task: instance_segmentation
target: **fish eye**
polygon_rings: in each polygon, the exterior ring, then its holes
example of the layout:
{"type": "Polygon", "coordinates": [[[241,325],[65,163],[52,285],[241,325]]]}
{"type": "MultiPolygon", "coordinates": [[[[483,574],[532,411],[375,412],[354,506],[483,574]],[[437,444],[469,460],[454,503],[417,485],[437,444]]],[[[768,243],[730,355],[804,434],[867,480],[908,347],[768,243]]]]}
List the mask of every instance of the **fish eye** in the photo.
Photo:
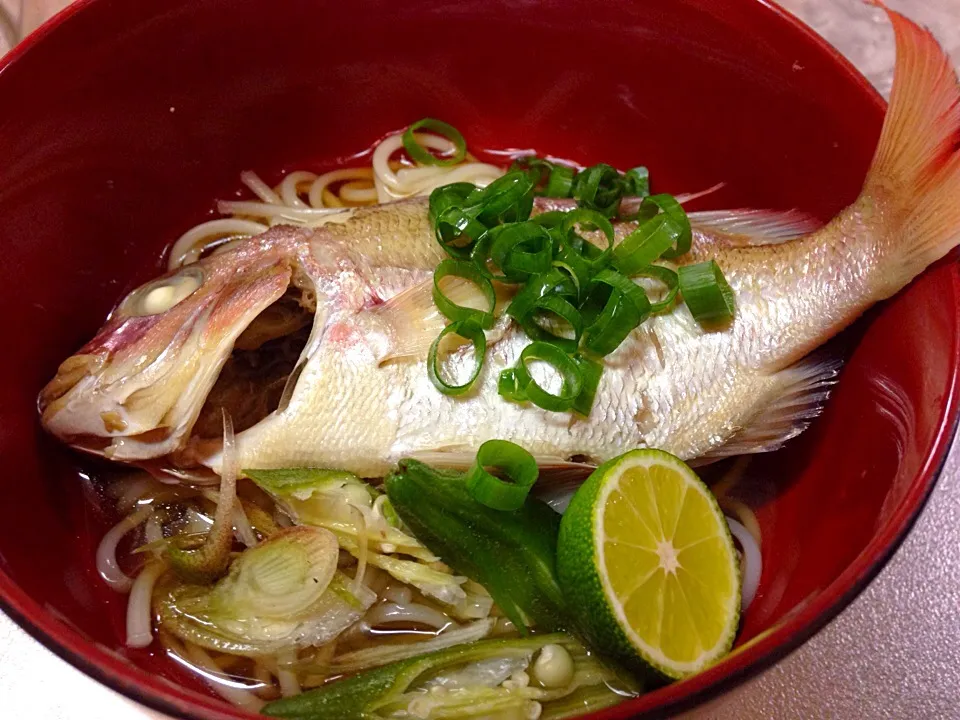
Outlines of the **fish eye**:
{"type": "Polygon", "coordinates": [[[163,278],[149,283],[135,290],[124,303],[122,310],[126,315],[141,317],[152,316],[166,312],[171,309],[194,293],[203,284],[203,273],[200,268],[188,267],[172,277],[163,278]]]}

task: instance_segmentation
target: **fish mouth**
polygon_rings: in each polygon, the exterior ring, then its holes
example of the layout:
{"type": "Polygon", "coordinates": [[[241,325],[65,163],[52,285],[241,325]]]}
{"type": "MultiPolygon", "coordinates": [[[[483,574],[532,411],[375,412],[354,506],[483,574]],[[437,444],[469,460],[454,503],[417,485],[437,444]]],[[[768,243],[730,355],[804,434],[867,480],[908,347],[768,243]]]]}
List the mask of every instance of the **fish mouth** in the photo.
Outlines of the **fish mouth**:
{"type": "Polygon", "coordinates": [[[184,300],[161,297],[163,308],[156,312],[136,312],[141,291],[176,285],[177,274],[135,291],[116,309],[98,335],[75,355],[66,360],[38,397],[41,424],[50,432],[76,449],[135,464],[162,462],[175,466],[196,465],[192,449],[205,440],[220,442],[223,410],[230,413],[239,432],[252,426],[282,406],[292,391],[317,310],[314,282],[285,256],[237,270],[236,263],[220,262],[224,267],[205,265],[206,279],[184,300]]]}
{"type": "Polygon", "coordinates": [[[302,356],[309,339],[315,311],[311,298],[292,285],[283,296],[260,313],[237,339],[201,409],[189,437],[191,443],[204,443],[222,438],[224,410],[231,416],[236,433],[248,429],[287,404],[297,377],[302,356]]]}

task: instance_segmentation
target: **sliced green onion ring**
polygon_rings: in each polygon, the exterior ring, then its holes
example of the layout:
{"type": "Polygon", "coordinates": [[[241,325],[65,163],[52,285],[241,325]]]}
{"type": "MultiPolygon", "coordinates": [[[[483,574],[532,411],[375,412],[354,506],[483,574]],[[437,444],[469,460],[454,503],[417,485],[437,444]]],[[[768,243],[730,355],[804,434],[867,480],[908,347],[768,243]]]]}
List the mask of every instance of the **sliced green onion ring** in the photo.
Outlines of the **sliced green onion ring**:
{"type": "Polygon", "coordinates": [[[563,273],[556,269],[552,269],[546,273],[534,277],[527,281],[516,294],[506,310],[507,314],[522,323],[527,316],[534,312],[538,301],[545,296],[553,294],[569,297],[576,297],[576,291],[571,280],[570,282],[563,273]]]}
{"type": "Polygon", "coordinates": [[[553,251],[552,239],[548,231],[538,224],[526,222],[503,224],[497,228],[492,240],[490,251],[490,257],[503,272],[505,276],[516,279],[520,279],[548,271],[551,266],[553,251]]]}
{"type": "Polygon", "coordinates": [[[502,222],[520,222],[528,219],[532,208],[534,185],[529,175],[521,170],[507,173],[494,181],[481,191],[476,202],[479,208],[477,218],[480,222],[489,227],[502,222]]]}
{"type": "Polygon", "coordinates": [[[634,303],[618,291],[614,290],[610,295],[602,310],[593,322],[585,328],[583,336],[583,347],[591,353],[601,356],[611,354],[642,321],[634,303]]]}
{"type": "Polygon", "coordinates": [[[593,210],[579,208],[565,214],[561,227],[568,244],[578,250],[586,257],[588,248],[592,248],[595,252],[594,257],[587,258],[595,266],[604,265],[613,253],[615,238],[613,226],[608,219],[601,214],[593,210]],[[584,231],[601,231],[607,242],[607,248],[600,248],[581,236],[575,231],[578,224],[584,231]]]}
{"type": "Polygon", "coordinates": [[[565,198],[570,197],[572,191],[575,175],[575,171],[570,167],[554,164],[552,168],[543,194],[547,197],[558,198],[565,198]]]}
{"type": "Polygon", "coordinates": [[[666,194],[659,194],[646,197],[641,204],[641,208],[653,206],[657,207],[662,213],[679,231],[679,236],[676,241],[676,246],[664,252],[660,257],[667,259],[676,258],[689,252],[692,242],[692,232],[688,217],[682,207],[672,195],[666,194]]]}
{"type": "Polygon", "coordinates": [[[650,265],[678,243],[682,234],[679,228],[662,214],[643,222],[616,247],[613,254],[615,264],[624,274],[633,275],[639,269],[650,265]]]}
{"type": "Polygon", "coordinates": [[[444,328],[430,347],[428,358],[428,374],[434,386],[444,395],[457,396],[469,391],[477,379],[484,364],[486,348],[486,339],[482,328],[475,322],[468,320],[462,320],[451,323],[444,328]],[[474,349],[474,355],[476,360],[475,369],[467,381],[460,385],[449,383],[441,377],[438,365],[438,351],[443,338],[452,333],[470,341],[474,349]]]}
{"type": "Polygon", "coordinates": [[[617,170],[609,165],[601,163],[587,168],[577,175],[573,184],[572,195],[581,207],[594,210],[609,218],[616,215],[623,195],[624,185],[623,178],[617,170]]]}
{"type": "Polygon", "coordinates": [[[454,127],[442,121],[432,118],[424,118],[409,126],[403,134],[402,139],[403,146],[411,159],[423,165],[447,166],[454,165],[462,161],[466,155],[466,143],[461,133],[454,127]],[[443,136],[454,145],[454,154],[449,157],[439,157],[433,154],[417,140],[415,133],[421,130],[434,133],[443,136]]]}
{"type": "Polygon", "coordinates": [[[496,294],[491,281],[471,262],[461,260],[447,259],[440,262],[434,273],[433,296],[434,303],[443,315],[451,321],[461,321],[468,320],[476,322],[481,328],[490,329],[494,323],[494,309],[496,305],[496,294]],[[446,277],[457,277],[470,281],[478,287],[488,304],[490,310],[482,310],[458,305],[447,297],[440,286],[440,281],[446,277]]]}
{"type": "Polygon", "coordinates": [[[478,222],[465,210],[459,207],[449,207],[440,214],[435,224],[435,232],[437,239],[445,251],[454,258],[464,259],[469,258],[473,244],[486,232],[486,228],[478,222]]]}
{"type": "Polygon", "coordinates": [[[572,405],[572,409],[585,417],[589,416],[593,405],[603,371],[603,365],[597,362],[578,354],[574,358],[580,368],[582,377],[582,386],[581,391],[572,405]]]}
{"type": "Polygon", "coordinates": [[[650,315],[650,304],[644,290],[628,278],[615,271],[607,269],[597,274],[593,281],[593,289],[596,290],[598,285],[605,285],[612,290],[600,314],[585,329],[583,335],[583,346],[592,353],[603,356],[615,351],[629,334],[650,315]]]}
{"type": "Polygon", "coordinates": [[[733,317],[735,309],[734,294],[717,263],[713,259],[705,262],[680,267],[678,273],[680,291],[686,304],[693,316],[701,326],[711,329],[729,322],[733,317]]]}
{"type": "Polygon", "coordinates": [[[653,314],[660,314],[670,309],[675,301],[679,287],[679,281],[678,274],[669,268],[657,265],[649,265],[644,267],[639,268],[633,275],[651,278],[660,282],[666,287],[666,293],[660,301],[650,304],[650,312],[653,314]]]}
{"type": "Polygon", "coordinates": [[[508,400],[514,402],[526,402],[528,399],[524,390],[520,385],[513,368],[502,370],[498,378],[498,394],[508,400]]]}
{"type": "Polygon", "coordinates": [[[533,312],[527,314],[520,322],[526,334],[533,340],[545,341],[555,345],[567,352],[572,353],[576,351],[583,331],[583,323],[581,314],[575,306],[564,298],[556,294],[550,294],[542,297],[535,301],[533,312]],[[542,312],[548,312],[560,318],[569,325],[573,333],[572,339],[554,333],[537,322],[537,317],[542,312]]]}
{"type": "Polygon", "coordinates": [[[576,251],[568,247],[562,247],[555,252],[553,266],[569,276],[576,290],[576,299],[583,299],[593,275],[593,270],[588,262],[576,251]]]}
{"type": "Polygon", "coordinates": [[[482,444],[478,450],[475,462],[466,475],[465,481],[467,489],[477,501],[493,509],[505,511],[513,511],[522,507],[527,496],[538,478],[538,466],[532,455],[516,444],[502,440],[491,440],[482,444]],[[503,480],[493,475],[484,468],[493,467],[503,470],[510,480],[503,480]]]}
{"type": "Polygon", "coordinates": [[[471,205],[466,201],[477,188],[473,183],[459,182],[438,187],[431,192],[428,203],[428,214],[431,223],[435,223],[441,213],[451,207],[467,207],[471,205]]]}
{"type": "Polygon", "coordinates": [[[553,171],[554,165],[550,162],[536,156],[524,156],[515,159],[508,169],[508,172],[519,171],[527,173],[531,178],[535,187],[540,187],[546,180],[553,171]]]}
{"type": "Polygon", "coordinates": [[[593,284],[602,283],[620,292],[633,303],[642,319],[646,319],[650,312],[651,305],[644,289],[635,283],[631,279],[612,269],[600,271],[593,279],[593,284]]]}
{"type": "Polygon", "coordinates": [[[532,403],[548,411],[562,412],[571,408],[582,388],[582,374],[575,360],[560,348],[550,343],[537,341],[524,348],[514,369],[517,382],[532,403]],[[526,364],[534,360],[540,360],[549,364],[561,375],[562,385],[559,394],[553,394],[542,387],[531,377],[526,364]]]}
{"type": "Polygon", "coordinates": [[[625,190],[624,194],[629,196],[643,198],[647,197],[650,193],[649,170],[643,166],[638,166],[628,171],[624,176],[625,190]]]}
{"type": "Polygon", "coordinates": [[[553,210],[540,213],[530,218],[530,222],[535,223],[548,229],[548,230],[562,227],[563,222],[569,212],[558,210],[553,210]]]}
{"type": "Polygon", "coordinates": [[[504,226],[495,226],[482,235],[473,246],[470,252],[470,259],[482,273],[492,280],[504,283],[517,283],[521,280],[509,278],[497,267],[491,268],[490,248],[494,239],[504,226]],[[500,270],[499,274],[495,271],[500,270]]]}

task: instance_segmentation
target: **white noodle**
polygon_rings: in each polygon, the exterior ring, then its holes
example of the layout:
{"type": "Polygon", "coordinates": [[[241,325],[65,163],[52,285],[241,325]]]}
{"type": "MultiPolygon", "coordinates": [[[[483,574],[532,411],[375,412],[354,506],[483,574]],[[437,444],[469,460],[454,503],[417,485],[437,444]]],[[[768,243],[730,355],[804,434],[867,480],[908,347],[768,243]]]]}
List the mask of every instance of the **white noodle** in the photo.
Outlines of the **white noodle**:
{"type": "Polygon", "coordinates": [[[240,179],[251,191],[265,203],[278,204],[283,203],[279,195],[272,189],[254,172],[249,170],[241,173],[240,179]]]}
{"type": "Polygon", "coordinates": [[[210,688],[230,702],[253,712],[259,712],[266,703],[249,691],[232,687],[222,671],[208,654],[201,648],[192,644],[188,644],[185,649],[187,659],[190,663],[210,688]]]}
{"type": "Polygon", "coordinates": [[[294,671],[289,669],[296,662],[295,652],[287,652],[277,656],[277,678],[279,683],[282,697],[289,697],[298,695],[302,692],[300,684],[294,671]]]}
{"type": "MultiPolygon", "coordinates": [[[[397,175],[389,166],[390,157],[403,146],[403,133],[398,133],[387,138],[376,146],[372,156],[372,163],[374,175],[384,185],[402,196],[404,193],[403,186],[397,175]]],[[[444,152],[451,152],[454,148],[453,143],[445,138],[440,136],[428,133],[415,133],[415,138],[426,147],[444,152]]]]}
{"type": "Polygon", "coordinates": [[[449,167],[422,167],[401,169],[396,173],[401,182],[401,186],[407,195],[420,194],[429,194],[435,187],[456,182],[470,182],[479,186],[484,187],[503,174],[503,170],[495,166],[483,163],[463,163],[465,164],[449,167]]]}
{"type": "Polygon", "coordinates": [[[219,201],[217,205],[220,214],[238,214],[258,217],[271,220],[278,219],[300,223],[311,223],[333,215],[346,213],[344,208],[311,208],[307,207],[299,208],[291,207],[281,204],[273,204],[250,201],[219,201]]]}
{"type": "Polygon", "coordinates": [[[738,540],[743,550],[743,558],[744,564],[741,597],[741,611],[746,611],[752,602],[758,590],[762,573],[762,556],[759,546],[751,534],[742,524],[731,518],[727,517],[727,521],[731,532],[738,540]]]}
{"type": "Polygon", "coordinates": [[[205,248],[215,240],[226,237],[248,237],[260,234],[268,229],[268,225],[254,221],[236,218],[219,218],[202,223],[192,228],[185,233],[176,241],[171,249],[168,260],[168,269],[172,270],[197,261],[205,248]]]}
{"type": "Polygon", "coordinates": [[[307,208],[308,206],[300,197],[300,190],[302,185],[313,184],[317,178],[316,174],[304,171],[297,171],[287,175],[281,183],[279,187],[279,193],[281,201],[289,207],[300,208],[307,208]]]}
{"type": "Polygon", "coordinates": [[[163,562],[153,561],[145,566],[135,580],[128,600],[126,620],[126,646],[136,648],[143,648],[149,646],[153,641],[151,604],[153,589],[157,580],[164,571],[166,566],[163,562]]]}
{"type": "MultiPolygon", "coordinates": [[[[257,201],[219,201],[217,207],[221,215],[231,216],[205,222],[190,229],[179,238],[171,249],[167,267],[171,270],[198,261],[205,250],[215,247],[217,253],[232,249],[237,242],[261,233],[278,224],[293,224],[315,227],[331,222],[342,222],[352,216],[345,204],[373,204],[429,193],[438,186],[459,181],[472,182],[482,187],[504,174],[503,170],[491,164],[470,161],[451,166],[426,166],[404,167],[395,172],[389,158],[402,147],[402,132],[386,138],[375,149],[371,161],[372,167],[339,169],[319,175],[306,171],[289,173],[276,188],[270,188],[254,171],[243,171],[241,181],[256,197],[257,201]],[[337,193],[329,192],[329,185],[342,181],[337,193]]],[[[425,146],[445,154],[453,151],[454,145],[444,137],[428,133],[417,133],[418,140],[425,146]]]]}
{"type": "Polygon", "coordinates": [[[354,180],[353,182],[344,183],[339,190],[340,197],[345,201],[360,204],[372,204],[376,203],[378,199],[377,192],[375,187],[362,187],[354,180]]]}
{"type": "Polygon", "coordinates": [[[371,627],[376,627],[385,624],[400,622],[408,622],[420,624],[439,629],[443,628],[452,623],[450,617],[439,611],[421,603],[409,603],[405,605],[401,605],[394,603],[380,603],[369,610],[363,620],[371,627]]]}
{"type": "Polygon", "coordinates": [[[412,602],[412,593],[409,587],[403,586],[392,586],[383,591],[382,596],[385,599],[398,604],[403,605],[412,602]]]}
{"type": "Polygon", "coordinates": [[[98,547],[96,555],[96,564],[98,572],[105,582],[113,589],[119,592],[128,592],[133,584],[133,580],[123,573],[119,566],[116,555],[117,546],[119,542],[126,534],[146,520],[153,510],[148,507],[144,507],[132,514],[125,517],[105,534],[98,547]]]}
{"type": "MultiPolygon", "coordinates": [[[[315,208],[325,207],[323,192],[328,186],[338,181],[351,180],[364,180],[371,181],[373,177],[372,171],[368,168],[344,168],[325,173],[317,177],[309,189],[308,197],[310,205],[315,208]]],[[[376,202],[376,193],[374,188],[373,202],[376,202]]]]}

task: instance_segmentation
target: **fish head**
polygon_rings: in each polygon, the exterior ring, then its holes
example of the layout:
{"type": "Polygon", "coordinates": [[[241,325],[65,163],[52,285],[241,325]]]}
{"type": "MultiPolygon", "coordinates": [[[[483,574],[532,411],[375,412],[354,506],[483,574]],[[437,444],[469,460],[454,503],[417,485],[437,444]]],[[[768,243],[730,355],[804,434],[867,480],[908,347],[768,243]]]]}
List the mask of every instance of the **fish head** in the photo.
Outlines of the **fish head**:
{"type": "Polygon", "coordinates": [[[303,274],[301,258],[305,231],[280,226],[260,236],[238,243],[234,248],[173,271],[132,291],[122,300],[93,339],[61,364],[55,376],[42,390],[38,399],[42,425],[52,434],[77,448],[118,460],[141,460],[166,456],[182,448],[233,348],[255,318],[276,303],[303,274]]]}

